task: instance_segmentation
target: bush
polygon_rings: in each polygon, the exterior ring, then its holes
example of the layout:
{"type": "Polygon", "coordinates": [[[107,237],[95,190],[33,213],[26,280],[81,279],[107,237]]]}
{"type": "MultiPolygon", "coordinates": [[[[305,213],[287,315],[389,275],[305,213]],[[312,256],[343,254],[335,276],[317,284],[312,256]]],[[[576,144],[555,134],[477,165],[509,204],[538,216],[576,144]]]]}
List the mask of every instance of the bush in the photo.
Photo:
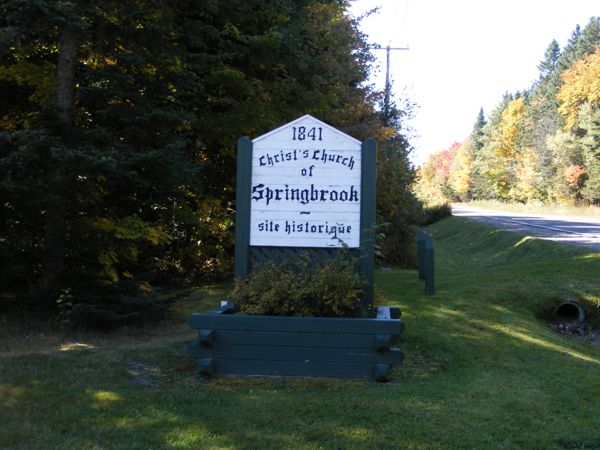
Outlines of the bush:
{"type": "Polygon", "coordinates": [[[427,206],[423,209],[423,225],[428,225],[436,222],[444,218],[452,215],[451,206],[447,203],[427,206]]]}
{"type": "Polygon", "coordinates": [[[164,318],[172,305],[172,301],[161,299],[157,292],[144,285],[123,282],[116,285],[108,285],[89,287],[85,289],[80,287],[63,289],[56,301],[56,307],[57,319],[63,326],[80,329],[89,329],[107,331],[130,325],[146,325],[155,323],[164,318]]]}
{"type": "Polygon", "coordinates": [[[325,263],[311,264],[307,258],[302,258],[296,263],[279,266],[272,262],[257,266],[247,279],[238,279],[232,297],[242,312],[248,314],[284,316],[345,317],[358,317],[367,315],[361,299],[365,288],[365,282],[358,274],[358,260],[347,255],[345,251],[341,251],[338,256],[325,263]]]}

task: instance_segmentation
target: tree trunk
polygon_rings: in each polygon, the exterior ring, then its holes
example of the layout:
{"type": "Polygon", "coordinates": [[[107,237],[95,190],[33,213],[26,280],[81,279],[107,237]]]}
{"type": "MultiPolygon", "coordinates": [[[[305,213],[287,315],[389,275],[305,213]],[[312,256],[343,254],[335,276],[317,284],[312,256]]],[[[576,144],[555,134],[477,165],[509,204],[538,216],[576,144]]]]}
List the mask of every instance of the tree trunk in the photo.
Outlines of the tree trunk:
{"type": "Polygon", "coordinates": [[[62,31],[59,43],[60,47],[60,52],[57,65],[56,82],[56,108],[60,119],[67,125],[71,125],[73,113],[75,78],[77,62],[78,40],[74,31],[71,27],[67,26],[62,31]]]}
{"type": "MultiPolygon", "coordinates": [[[[65,186],[65,178],[62,167],[54,161],[50,160],[49,169],[55,176],[50,175],[48,190],[50,198],[46,205],[45,218],[45,239],[43,252],[41,260],[42,265],[39,289],[39,293],[42,298],[50,294],[49,289],[53,283],[63,272],[65,255],[65,219],[66,209],[65,186]]],[[[72,126],[73,118],[75,79],[77,62],[78,40],[75,31],[67,25],[62,31],[59,42],[60,50],[57,64],[56,81],[56,106],[57,116],[67,129],[72,126]]]]}

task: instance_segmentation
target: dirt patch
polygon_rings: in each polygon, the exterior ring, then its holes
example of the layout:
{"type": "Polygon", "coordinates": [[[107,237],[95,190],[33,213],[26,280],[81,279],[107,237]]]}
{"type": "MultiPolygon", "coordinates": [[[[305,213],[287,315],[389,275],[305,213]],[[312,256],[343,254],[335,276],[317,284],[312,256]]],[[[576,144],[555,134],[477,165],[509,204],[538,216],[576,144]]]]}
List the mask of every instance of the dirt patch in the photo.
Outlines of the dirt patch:
{"type": "Polygon", "coordinates": [[[132,377],[132,381],[136,384],[144,386],[153,387],[159,387],[161,379],[161,372],[159,368],[153,367],[143,363],[138,362],[130,363],[130,368],[129,372],[132,377]]]}

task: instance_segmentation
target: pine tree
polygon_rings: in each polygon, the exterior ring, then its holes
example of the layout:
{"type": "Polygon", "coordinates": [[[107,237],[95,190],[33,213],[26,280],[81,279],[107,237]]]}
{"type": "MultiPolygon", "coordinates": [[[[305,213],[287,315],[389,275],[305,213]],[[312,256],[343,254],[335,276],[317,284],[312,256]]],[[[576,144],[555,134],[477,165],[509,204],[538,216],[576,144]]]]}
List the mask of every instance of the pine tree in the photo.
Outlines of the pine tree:
{"type": "Polygon", "coordinates": [[[538,64],[538,68],[540,76],[539,78],[540,82],[547,80],[556,70],[557,63],[560,55],[560,47],[557,41],[553,39],[544,54],[544,59],[538,64]]]}
{"type": "Polygon", "coordinates": [[[473,147],[475,152],[479,151],[484,145],[483,138],[484,140],[484,128],[487,122],[485,118],[484,111],[481,107],[469,139],[471,140],[473,147]]]}

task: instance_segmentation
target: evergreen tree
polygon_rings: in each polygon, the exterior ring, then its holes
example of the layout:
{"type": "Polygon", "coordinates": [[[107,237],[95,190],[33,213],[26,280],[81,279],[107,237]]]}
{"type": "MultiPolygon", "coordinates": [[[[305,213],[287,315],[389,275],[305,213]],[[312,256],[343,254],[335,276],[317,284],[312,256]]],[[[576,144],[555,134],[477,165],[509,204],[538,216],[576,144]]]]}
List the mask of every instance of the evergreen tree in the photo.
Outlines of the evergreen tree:
{"type": "Polygon", "coordinates": [[[538,83],[543,83],[548,81],[550,77],[556,74],[556,70],[558,61],[561,53],[559,44],[556,40],[552,40],[551,44],[549,45],[544,54],[544,58],[538,65],[539,74],[539,78],[538,83]]]}
{"type": "Polygon", "coordinates": [[[416,263],[415,249],[416,245],[413,227],[417,222],[423,206],[416,198],[412,187],[414,183],[416,174],[413,166],[409,159],[412,148],[409,142],[406,123],[412,116],[414,106],[406,100],[400,109],[393,101],[389,106],[388,115],[382,110],[381,117],[382,128],[378,138],[377,171],[377,218],[381,228],[378,236],[379,256],[387,262],[410,267],[414,267],[416,263]]]}
{"type": "MultiPolygon", "coordinates": [[[[149,1],[142,13],[137,5],[104,2],[101,7],[83,2],[37,2],[24,9],[22,2],[5,2],[3,7],[11,11],[5,19],[19,30],[18,38],[2,56],[4,63],[4,90],[21,83],[18,75],[25,61],[32,71],[40,71],[47,79],[42,81],[55,92],[56,102],[32,96],[23,111],[9,111],[11,146],[2,161],[5,182],[1,191],[11,209],[24,218],[24,211],[36,211],[31,217],[12,229],[18,242],[26,241],[20,230],[34,233],[29,253],[20,255],[31,262],[30,280],[39,279],[38,294],[51,301],[57,296],[54,286],[104,280],[113,282],[134,276],[138,264],[145,259],[146,270],[156,269],[147,264],[169,241],[173,206],[180,186],[189,181],[193,170],[183,125],[189,116],[178,110],[169,99],[169,80],[176,86],[180,80],[167,68],[175,61],[166,57],[171,42],[167,33],[168,12],[149,1]],[[30,14],[41,19],[46,28],[30,27],[30,14]],[[58,54],[45,50],[58,47],[58,54]]],[[[34,81],[23,87],[29,91],[37,89],[34,81]]]]}
{"type": "Polygon", "coordinates": [[[580,115],[580,126],[585,131],[585,135],[581,139],[583,158],[583,162],[586,169],[585,180],[585,184],[582,190],[583,197],[594,204],[600,205],[600,105],[593,106],[588,103],[583,109],[580,115]]]}
{"type": "Polygon", "coordinates": [[[484,137],[484,128],[487,123],[485,117],[483,108],[480,108],[478,115],[469,139],[470,139],[475,152],[479,151],[483,147],[484,143],[483,141],[484,137]]]}
{"type": "Polygon", "coordinates": [[[509,104],[514,98],[513,94],[506,92],[500,102],[492,112],[486,124],[482,129],[483,135],[480,141],[483,145],[479,150],[474,153],[473,162],[473,194],[475,199],[494,199],[497,195],[494,179],[489,172],[493,170],[492,165],[498,144],[494,137],[502,121],[502,114],[509,104]]]}

